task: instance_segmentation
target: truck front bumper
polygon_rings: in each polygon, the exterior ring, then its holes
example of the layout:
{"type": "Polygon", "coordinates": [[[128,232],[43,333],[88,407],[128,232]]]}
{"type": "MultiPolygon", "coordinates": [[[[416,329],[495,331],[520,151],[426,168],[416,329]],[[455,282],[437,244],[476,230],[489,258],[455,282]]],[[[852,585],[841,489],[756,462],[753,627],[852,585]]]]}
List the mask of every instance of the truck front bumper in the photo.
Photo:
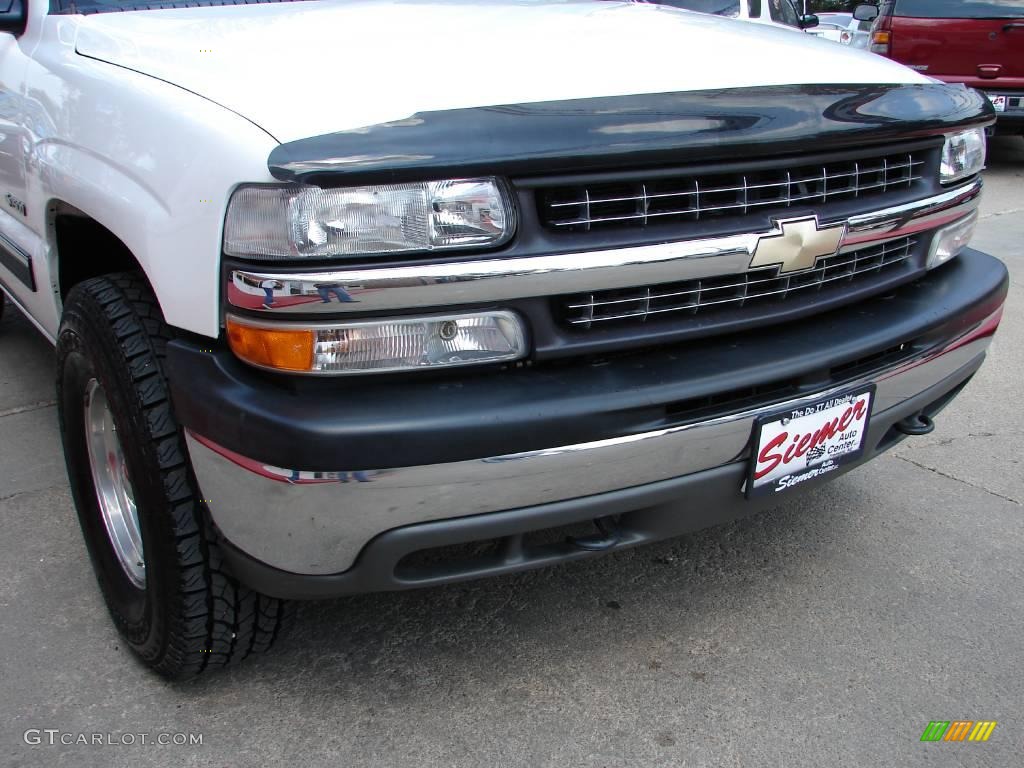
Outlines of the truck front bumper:
{"type": "MultiPolygon", "coordinates": [[[[800,322],[612,359],[490,371],[440,378],[409,376],[378,382],[296,381],[247,369],[226,353],[179,341],[169,348],[168,367],[177,414],[186,428],[194,471],[237,575],[260,591],[281,597],[316,597],[430,585],[531,568],[659,539],[732,519],[778,503],[776,498],[746,500],[742,492],[754,423],[758,416],[811,402],[864,381],[877,384],[865,453],[849,470],[903,439],[898,423],[917,414],[934,415],[951,400],[981,365],[997,325],[1008,282],[1004,265],[990,256],[969,250],[951,263],[888,295],[800,322]],[[597,520],[595,534],[568,536],[549,529],[597,520]]],[[[786,493],[802,493],[824,481],[817,478],[786,493]]]]}

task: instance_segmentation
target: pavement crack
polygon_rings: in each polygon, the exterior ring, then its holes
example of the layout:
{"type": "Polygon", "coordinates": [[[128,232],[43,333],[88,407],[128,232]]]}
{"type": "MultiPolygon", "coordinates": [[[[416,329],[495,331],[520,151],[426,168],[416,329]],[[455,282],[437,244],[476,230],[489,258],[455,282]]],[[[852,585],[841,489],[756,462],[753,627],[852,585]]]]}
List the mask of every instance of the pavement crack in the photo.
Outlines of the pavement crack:
{"type": "Polygon", "coordinates": [[[991,495],[1019,506],[1024,506],[1024,502],[1009,496],[1004,495],[995,491],[941,471],[900,455],[896,455],[895,458],[904,461],[924,470],[984,492],[991,495]]]}
{"type": "Polygon", "coordinates": [[[45,401],[41,401],[0,411],[0,418],[38,410],[54,406],[57,404],[57,400],[49,400],[45,401]]]}
{"type": "Polygon", "coordinates": [[[1024,208],[1018,208],[1009,210],[987,213],[980,215],[979,219],[981,220],[1009,215],[1018,214],[1024,212],[1024,208]]]}

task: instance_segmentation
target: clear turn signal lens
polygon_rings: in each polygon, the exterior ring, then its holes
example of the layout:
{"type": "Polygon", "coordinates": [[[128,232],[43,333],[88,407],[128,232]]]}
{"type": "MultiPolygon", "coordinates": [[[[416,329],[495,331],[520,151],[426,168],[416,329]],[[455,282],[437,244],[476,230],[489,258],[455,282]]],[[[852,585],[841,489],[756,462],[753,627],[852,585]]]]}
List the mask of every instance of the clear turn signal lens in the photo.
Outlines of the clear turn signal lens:
{"type": "Polygon", "coordinates": [[[234,353],[247,362],[261,367],[323,375],[398,372],[510,361],[525,357],[527,350],[526,335],[519,317],[512,312],[495,311],[460,315],[411,318],[399,317],[373,321],[359,321],[304,329],[276,326],[249,325],[245,320],[235,317],[227,318],[228,338],[234,353]],[[304,367],[296,367],[296,361],[301,359],[304,367]]]}
{"type": "Polygon", "coordinates": [[[966,248],[974,233],[978,218],[978,212],[974,211],[950,225],[937,231],[933,238],[926,266],[930,269],[938,266],[952,259],[958,255],[966,248]]]}

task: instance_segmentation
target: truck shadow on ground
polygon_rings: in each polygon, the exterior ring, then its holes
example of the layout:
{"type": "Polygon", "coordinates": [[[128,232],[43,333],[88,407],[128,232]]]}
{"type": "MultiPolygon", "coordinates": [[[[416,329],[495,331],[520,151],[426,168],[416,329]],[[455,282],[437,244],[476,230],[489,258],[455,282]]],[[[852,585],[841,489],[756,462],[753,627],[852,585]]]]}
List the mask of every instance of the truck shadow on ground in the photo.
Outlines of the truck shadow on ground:
{"type": "MultiPolygon", "coordinates": [[[[681,673],[689,685],[703,680],[702,662],[711,662],[721,650],[715,627],[763,614],[779,584],[783,591],[806,589],[808,576],[831,568],[835,548],[845,548],[858,537],[857,520],[863,517],[852,503],[841,509],[836,500],[857,497],[847,485],[857,481],[845,478],[796,502],[756,516],[664,542],[564,565],[487,580],[406,592],[373,594],[326,602],[301,604],[295,629],[276,653],[226,673],[234,684],[263,686],[257,680],[286,678],[308,692],[414,702],[444,679],[445,689],[471,689],[483,679],[516,688],[523,670],[562,681],[584,666],[625,657],[647,674],[660,669],[663,658],[683,655],[694,660],[694,669],[681,673]]],[[[217,675],[189,685],[201,688],[218,685],[217,675]]]]}
{"type": "Polygon", "coordinates": [[[53,347],[8,300],[0,322],[0,353],[4,362],[0,367],[0,414],[13,408],[22,408],[43,401],[48,402],[54,400],[56,363],[53,347]]]}

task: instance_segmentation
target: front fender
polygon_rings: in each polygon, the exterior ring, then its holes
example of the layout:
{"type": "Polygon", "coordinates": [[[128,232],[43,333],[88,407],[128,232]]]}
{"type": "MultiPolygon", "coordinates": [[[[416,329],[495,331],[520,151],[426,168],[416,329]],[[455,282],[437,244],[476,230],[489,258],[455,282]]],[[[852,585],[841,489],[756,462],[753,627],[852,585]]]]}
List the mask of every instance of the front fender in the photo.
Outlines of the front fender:
{"type": "Polygon", "coordinates": [[[87,214],[116,235],[131,250],[152,285],[169,325],[214,338],[220,334],[220,261],[223,218],[227,200],[237,183],[270,181],[265,159],[277,142],[254,124],[225,108],[188,91],[134,71],[77,55],[72,45],[40,44],[26,79],[27,198],[32,226],[42,237],[51,278],[56,274],[57,255],[48,218],[53,201],[63,201],[87,214]]]}

